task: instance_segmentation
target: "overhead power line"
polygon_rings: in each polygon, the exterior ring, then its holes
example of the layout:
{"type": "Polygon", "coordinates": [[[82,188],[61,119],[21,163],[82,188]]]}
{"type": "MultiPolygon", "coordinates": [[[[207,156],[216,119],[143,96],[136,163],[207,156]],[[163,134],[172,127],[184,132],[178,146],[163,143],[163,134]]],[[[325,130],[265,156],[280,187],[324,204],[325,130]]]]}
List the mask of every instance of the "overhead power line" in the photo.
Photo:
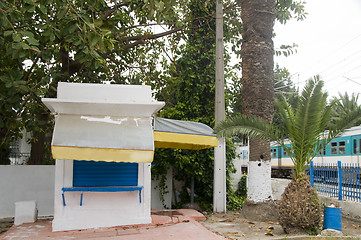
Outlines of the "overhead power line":
{"type": "Polygon", "coordinates": [[[310,70],[316,68],[322,62],[326,59],[329,59],[329,57],[335,54],[342,49],[347,46],[354,41],[360,37],[361,37],[361,34],[358,35],[334,50],[334,49],[328,54],[320,58],[318,61],[314,62],[296,73],[294,74],[301,74],[303,72],[310,72],[310,70]]]}

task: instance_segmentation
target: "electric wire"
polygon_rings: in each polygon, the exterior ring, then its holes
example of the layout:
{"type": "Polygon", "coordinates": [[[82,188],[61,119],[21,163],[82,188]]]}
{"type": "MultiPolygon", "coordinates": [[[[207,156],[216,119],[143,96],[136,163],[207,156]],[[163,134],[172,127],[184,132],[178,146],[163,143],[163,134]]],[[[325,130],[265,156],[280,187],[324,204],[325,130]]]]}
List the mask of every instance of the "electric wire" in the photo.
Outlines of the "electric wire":
{"type": "Polygon", "coordinates": [[[299,71],[291,75],[292,76],[298,74],[302,74],[300,73],[306,72],[306,73],[310,71],[310,69],[313,69],[322,62],[323,62],[324,59],[329,59],[329,57],[333,55],[343,48],[347,46],[355,40],[360,37],[361,37],[361,34],[358,35],[339,47],[338,48],[327,55],[323,57],[321,57],[318,61],[313,63],[313,64],[308,65],[308,66],[303,68],[304,70],[299,71]]]}

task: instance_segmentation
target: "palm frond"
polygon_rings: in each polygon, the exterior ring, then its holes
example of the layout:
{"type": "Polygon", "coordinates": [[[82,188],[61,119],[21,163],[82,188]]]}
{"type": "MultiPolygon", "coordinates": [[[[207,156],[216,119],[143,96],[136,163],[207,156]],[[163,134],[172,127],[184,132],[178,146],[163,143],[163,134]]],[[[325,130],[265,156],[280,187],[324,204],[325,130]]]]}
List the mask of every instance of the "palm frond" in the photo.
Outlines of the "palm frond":
{"type": "Polygon", "coordinates": [[[293,131],[295,129],[293,128],[295,121],[295,114],[293,109],[291,105],[289,104],[284,96],[282,96],[282,101],[281,101],[277,99],[276,98],[275,105],[278,108],[281,115],[282,119],[283,126],[279,126],[283,131],[288,133],[293,131]]]}
{"type": "Polygon", "coordinates": [[[323,118],[326,105],[327,101],[327,94],[322,92],[323,82],[316,76],[313,80],[309,80],[303,91],[298,105],[296,111],[295,121],[294,128],[290,137],[290,141],[291,141],[293,145],[293,149],[296,155],[300,155],[297,157],[303,161],[308,161],[307,159],[310,152],[314,151],[317,141],[320,137],[320,134],[325,130],[320,128],[320,126],[324,126],[325,119],[323,118]]]}
{"type": "Polygon", "coordinates": [[[354,123],[360,120],[361,118],[361,107],[358,107],[358,108],[350,112],[342,118],[340,118],[336,120],[334,125],[330,127],[329,133],[327,138],[329,143],[332,139],[333,139],[341,135],[341,133],[345,131],[348,127],[349,128],[354,125],[354,123]]]}
{"type": "Polygon", "coordinates": [[[245,136],[252,138],[263,139],[268,139],[275,135],[274,134],[275,130],[273,126],[265,120],[258,117],[253,117],[242,115],[238,115],[234,117],[229,118],[221,122],[215,126],[214,131],[217,135],[219,137],[245,136]]]}

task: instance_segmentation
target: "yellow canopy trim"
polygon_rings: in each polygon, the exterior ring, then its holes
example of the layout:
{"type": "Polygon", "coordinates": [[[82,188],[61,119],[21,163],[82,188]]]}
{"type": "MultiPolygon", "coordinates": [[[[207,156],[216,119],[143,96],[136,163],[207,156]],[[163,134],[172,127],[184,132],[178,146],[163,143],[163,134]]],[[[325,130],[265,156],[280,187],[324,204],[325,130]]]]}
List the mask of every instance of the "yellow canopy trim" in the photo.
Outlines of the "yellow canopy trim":
{"type": "Polygon", "coordinates": [[[52,145],[52,154],[54,159],[78,160],[95,161],[118,162],[128,162],[149,163],[153,161],[154,151],[152,150],[144,150],[122,149],[101,148],[81,147],[59,146],[52,145]]]}
{"type": "Polygon", "coordinates": [[[154,143],[156,148],[167,148],[188,149],[197,150],[209,148],[218,146],[218,139],[214,136],[198,135],[192,134],[188,134],[174,133],[168,132],[154,131],[154,143]]]}

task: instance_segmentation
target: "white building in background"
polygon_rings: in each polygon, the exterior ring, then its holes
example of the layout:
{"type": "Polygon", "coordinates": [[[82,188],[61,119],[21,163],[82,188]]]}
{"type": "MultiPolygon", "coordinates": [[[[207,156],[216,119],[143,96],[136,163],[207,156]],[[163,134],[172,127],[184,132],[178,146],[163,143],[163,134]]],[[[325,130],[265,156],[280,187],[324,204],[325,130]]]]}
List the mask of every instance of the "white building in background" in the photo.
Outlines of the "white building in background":
{"type": "Polygon", "coordinates": [[[26,164],[26,163],[30,156],[31,149],[31,145],[27,142],[30,137],[31,137],[31,133],[27,132],[24,128],[22,131],[22,138],[16,140],[10,147],[10,155],[9,157],[10,161],[10,165],[21,165],[26,164]]]}

